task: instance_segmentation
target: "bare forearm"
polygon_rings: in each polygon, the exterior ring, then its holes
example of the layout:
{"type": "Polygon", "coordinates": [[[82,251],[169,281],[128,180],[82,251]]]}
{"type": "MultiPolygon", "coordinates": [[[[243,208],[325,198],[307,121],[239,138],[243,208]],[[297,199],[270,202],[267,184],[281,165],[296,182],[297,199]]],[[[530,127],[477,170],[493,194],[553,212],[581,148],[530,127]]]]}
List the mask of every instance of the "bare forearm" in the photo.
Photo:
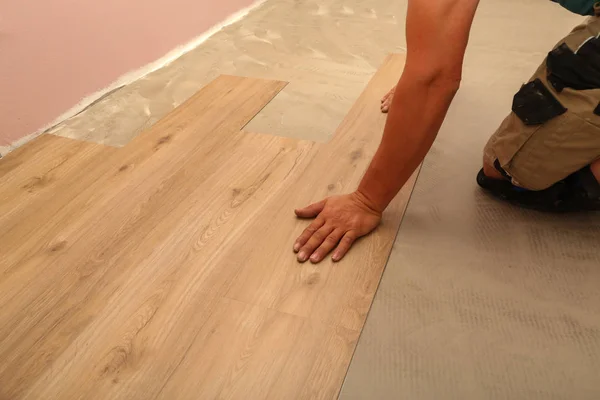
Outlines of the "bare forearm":
{"type": "Polygon", "coordinates": [[[403,76],[398,84],[385,127],[382,141],[358,188],[358,192],[367,199],[370,204],[379,211],[383,211],[407,181],[425,157],[435,139],[458,87],[458,82],[437,77],[426,79],[422,77],[403,76]]]}
{"type": "Polygon", "coordinates": [[[356,239],[369,233],[379,224],[382,212],[410,177],[429,150],[443,121],[461,78],[463,60],[471,25],[479,0],[408,0],[406,27],[407,55],[403,76],[397,86],[386,124],[381,144],[356,192],[341,196],[332,196],[295,212],[300,218],[317,218],[295,241],[294,250],[298,252],[298,260],[303,262],[309,259],[313,262],[319,262],[336,246],[333,256],[333,261],[339,261],[350,248],[356,239]]]}

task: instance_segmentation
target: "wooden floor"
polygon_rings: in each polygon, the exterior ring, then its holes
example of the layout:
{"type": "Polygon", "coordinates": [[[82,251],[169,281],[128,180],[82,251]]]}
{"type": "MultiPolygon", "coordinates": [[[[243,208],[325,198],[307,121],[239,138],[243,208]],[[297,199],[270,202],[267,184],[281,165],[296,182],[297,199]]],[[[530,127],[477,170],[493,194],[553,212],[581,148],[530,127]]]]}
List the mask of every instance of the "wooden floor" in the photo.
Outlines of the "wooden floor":
{"type": "Polygon", "coordinates": [[[294,218],[293,209],[331,194],[354,190],[379,142],[385,118],[379,112],[379,99],[401,74],[404,58],[390,55],[341,124],[332,141],[326,145],[246,132],[242,128],[285,86],[283,82],[221,76],[124,148],[116,149],[54,136],[42,136],[0,160],[0,399],[331,399],[337,396],[389,254],[414,182],[406,187],[386,212],[382,226],[372,235],[358,243],[342,263],[298,264],[292,251],[293,241],[307,223],[294,218]]]}

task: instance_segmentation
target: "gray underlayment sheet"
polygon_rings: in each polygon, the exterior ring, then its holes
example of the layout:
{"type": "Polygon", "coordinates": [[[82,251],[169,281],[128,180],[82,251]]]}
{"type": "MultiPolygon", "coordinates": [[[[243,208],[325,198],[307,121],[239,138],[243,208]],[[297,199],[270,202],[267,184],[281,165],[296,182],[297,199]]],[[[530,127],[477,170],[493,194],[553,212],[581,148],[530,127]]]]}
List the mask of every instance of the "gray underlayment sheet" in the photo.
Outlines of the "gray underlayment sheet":
{"type": "MultiPolygon", "coordinates": [[[[414,195],[352,362],[341,395],[342,400],[362,399],[600,399],[600,218],[587,216],[571,217],[548,217],[532,212],[515,210],[477,193],[471,182],[461,181],[455,199],[439,206],[427,205],[427,198],[436,197],[434,185],[421,181],[420,189],[414,195]]],[[[433,175],[425,169],[421,177],[430,180],[433,175]]]]}
{"type": "Polygon", "coordinates": [[[475,176],[481,166],[481,149],[510,106],[511,88],[497,81],[492,90],[500,96],[486,98],[485,88],[467,79],[431,152],[426,159],[340,395],[341,400],[432,399],[589,399],[600,400],[600,214],[574,215],[549,215],[515,208],[489,197],[476,186],[475,176]]]}
{"type": "Polygon", "coordinates": [[[487,196],[476,186],[475,177],[481,166],[482,148],[510,109],[513,95],[540,63],[553,42],[568,32],[570,21],[564,21],[562,10],[550,7],[551,2],[511,2],[513,9],[494,1],[496,9],[484,2],[478,12],[465,62],[462,85],[433,148],[426,159],[340,395],[341,400],[434,399],[541,399],[600,400],[600,214],[557,216],[513,208],[487,196]],[[508,22],[508,15],[523,17],[544,11],[547,20],[563,22],[564,27],[540,22],[508,22]],[[542,26],[549,31],[544,35],[538,35],[542,26]],[[549,43],[532,43],[546,38],[549,43]]]}

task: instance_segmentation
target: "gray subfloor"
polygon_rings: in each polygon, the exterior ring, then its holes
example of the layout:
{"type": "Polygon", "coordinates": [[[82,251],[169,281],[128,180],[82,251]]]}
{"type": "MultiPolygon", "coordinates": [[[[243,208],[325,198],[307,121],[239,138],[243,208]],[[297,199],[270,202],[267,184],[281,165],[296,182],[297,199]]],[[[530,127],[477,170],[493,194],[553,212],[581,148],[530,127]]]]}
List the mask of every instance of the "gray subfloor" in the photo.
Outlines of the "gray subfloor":
{"type": "MultiPolygon", "coordinates": [[[[599,399],[600,395],[600,220],[598,216],[554,217],[511,208],[485,196],[475,187],[474,176],[481,164],[481,148],[508,111],[513,94],[532,73],[551,46],[581,20],[546,0],[485,0],[478,11],[465,64],[463,84],[436,143],[427,158],[341,394],[341,399],[599,399]]],[[[326,142],[387,52],[404,52],[404,24],[406,1],[379,0],[270,0],[242,21],[224,29],[195,50],[162,69],[110,95],[53,130],[53,134],[118,146],[124,145],[220,73],[288,80],[291,84],[248,126],[247,130],[326,142]]]]}
{"type": "MultiPolygon", "coordinates": [[[[341,395],[342,399],[600,399],[600,219],[598,215],[552,216],[516,209],[489,198],[476,189],[474,174],[479,167],[479,152],[484,137],[470,137],[460,133],[465,121],[459,117],[473,110],[464,91],[435,148],[425,163],[358,346],[341,395]]],[[[482,122],[481,128],[492,129],[491,123],[482,122]]]]}
{"type": "Polygon", "coordinates": [[[463,85],[439,137],[426,160],[342,390],[341,399],[600,399],[600,215],[552,216],[516,209],[489,198],[477,189],[474,178],[481,165],[481,148],[509,109],[510,103],[521,82],[529,77],[551,44],[538,42],[531,37],[546,28],[553,42],[572,28],[556,22],[552,7],[542,7],[536,16],[534,5],[543,2],[523,2],[518,6],[513,2],[488,2],[479,13],[466,63],[463,85]],[[505,23],[513,48],[502,48],[499,42],[510,43],[496,27],[505,23]],[[484,38],[492,41],[498,48],[483,45],[484,38]],[[509,14],[516,20],[507,22],[509,14]]]}

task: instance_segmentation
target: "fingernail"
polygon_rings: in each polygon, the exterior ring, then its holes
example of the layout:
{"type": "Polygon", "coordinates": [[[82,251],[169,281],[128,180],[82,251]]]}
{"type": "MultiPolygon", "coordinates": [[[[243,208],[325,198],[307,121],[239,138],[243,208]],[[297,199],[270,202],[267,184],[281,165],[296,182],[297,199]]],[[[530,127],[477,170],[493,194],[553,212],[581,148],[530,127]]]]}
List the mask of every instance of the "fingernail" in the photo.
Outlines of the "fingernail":
{"type": "Polygon", "coordinates": [[[298,252],[300,248],[300,244],[298,243],[296,243],[293,248],[295,252],[298,252]]]}
{"type": "Polygon", "coordinates": [[[318,255],[313,254],[310,259],[311,261],[311,262],[315,263],[319,261],[319,259],[318,255]]]}
{"type": "Polygon", "coordinates": [[[332,260],[335,262],[339,261],[339,256],[338,254],[334,254],[332,257],[332,260]]]}
{"type": "Polygon", "coordinates": [[[301,263],[302,262],[306,261],[307,257],[306,253],[302,252],[300,254],[299,252],[298,259],[301,263]]]}

